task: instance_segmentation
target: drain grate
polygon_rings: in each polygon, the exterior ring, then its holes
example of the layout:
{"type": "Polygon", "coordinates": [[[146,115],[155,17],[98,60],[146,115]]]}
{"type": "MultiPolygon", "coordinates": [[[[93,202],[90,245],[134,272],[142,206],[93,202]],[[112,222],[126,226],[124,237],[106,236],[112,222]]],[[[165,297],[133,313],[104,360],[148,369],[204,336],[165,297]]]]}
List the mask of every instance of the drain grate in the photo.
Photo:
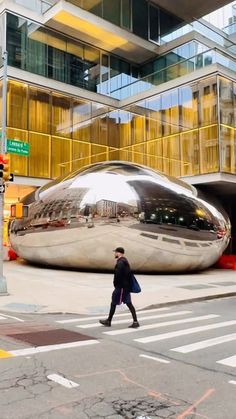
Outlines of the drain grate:
{"type": "Polygon", "coordinates": [[[56,329],[52,330],[43,330],[35,332],[26,333],[8,334],[7,336],[15,339],[29,344],[33,346],[41,346],[52,345],[71,342],[88,340],[92,340],[95,338],[75,332],[74,332],[63,329],[56,329]]]}

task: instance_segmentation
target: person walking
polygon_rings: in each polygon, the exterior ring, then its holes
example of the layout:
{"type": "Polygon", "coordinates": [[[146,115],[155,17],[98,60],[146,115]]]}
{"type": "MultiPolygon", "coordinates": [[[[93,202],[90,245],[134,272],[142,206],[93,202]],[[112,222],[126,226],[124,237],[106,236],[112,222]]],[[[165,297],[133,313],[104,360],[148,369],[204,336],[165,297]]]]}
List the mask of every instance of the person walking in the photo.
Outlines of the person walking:
{"type": "Polygon", "coordinates": [[[135,308],[132,303],[131,298],[130,290],[131,284],[131,271],[129,263],[127,259],[124,255],[125,251],[123,247],[117,247],[114,251],[114,255],[117,260],[116,267],[115,265],[113,284],[115,289],[112,294],[112,298],[109,315],[107,319],[98,321],[103,325],[109,327],[111,326],[112,319],[116,309],[116,306],[122,303],[126,304],[132,314],[133,322],[129,327],[132,328],[137,328],[140,326],[137,317],[135,308]]]}

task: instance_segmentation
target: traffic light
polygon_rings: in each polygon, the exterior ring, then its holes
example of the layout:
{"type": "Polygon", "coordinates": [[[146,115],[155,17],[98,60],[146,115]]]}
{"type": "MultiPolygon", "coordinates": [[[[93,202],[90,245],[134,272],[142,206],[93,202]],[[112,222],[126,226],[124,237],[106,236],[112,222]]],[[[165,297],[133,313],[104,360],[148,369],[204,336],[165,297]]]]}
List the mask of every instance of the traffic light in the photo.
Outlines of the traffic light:
{"type": "Polygon", "coordinates": [[[2,178],[3,182],[8,181],[13,181],[14,179],[14,177],[12,173],[10,173],[10,156],[7,154],[3,155],[0,155],[0,178],[2,178]]]}

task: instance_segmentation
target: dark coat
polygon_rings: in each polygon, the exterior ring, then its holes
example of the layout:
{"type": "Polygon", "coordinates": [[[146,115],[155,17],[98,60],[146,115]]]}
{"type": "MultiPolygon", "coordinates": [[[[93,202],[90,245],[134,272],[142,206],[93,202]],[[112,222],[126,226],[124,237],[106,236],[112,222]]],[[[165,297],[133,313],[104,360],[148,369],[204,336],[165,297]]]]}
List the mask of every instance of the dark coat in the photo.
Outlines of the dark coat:
{"type": "Polygon", "coordinates": [[[122,257],[118,259],[115,267],[113,284],[115,288],[123,288],[128,291],[130,291],[131,283],[131,271],[130,266],[128,260],[124,257],[122,257]]]}

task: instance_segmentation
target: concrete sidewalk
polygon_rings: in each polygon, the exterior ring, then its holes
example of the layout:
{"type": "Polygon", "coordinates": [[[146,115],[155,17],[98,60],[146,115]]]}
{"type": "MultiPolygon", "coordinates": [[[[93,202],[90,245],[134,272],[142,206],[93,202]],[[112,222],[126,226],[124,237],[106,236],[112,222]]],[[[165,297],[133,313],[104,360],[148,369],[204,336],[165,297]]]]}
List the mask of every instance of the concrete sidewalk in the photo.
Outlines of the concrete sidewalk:
{"type": "MultiPolygon", "coordinates": [[[[23,313],[56,313],[99,314],[107,313],[110,303],[113,275],[111,274],[80,272],[52,269],[47,269],[31,266],[20,260],[18,261],[4,262],[4,274],[7,280],[9,296],[0,296],[0,310],[23,313]]],[[[181,275],[162,274],[158,275],[136,275],[142,287],[142,294],[133,294],[133,301],[137,309],[142,309],[154,305],[172,304],[191,300],[217,298],[224,296],[236,295],[236,271],[230,270],[211,269],[200,273],[181,275]]],[[[126,306],[122,305],[119,310],[125,310],[126,306]]]]}

